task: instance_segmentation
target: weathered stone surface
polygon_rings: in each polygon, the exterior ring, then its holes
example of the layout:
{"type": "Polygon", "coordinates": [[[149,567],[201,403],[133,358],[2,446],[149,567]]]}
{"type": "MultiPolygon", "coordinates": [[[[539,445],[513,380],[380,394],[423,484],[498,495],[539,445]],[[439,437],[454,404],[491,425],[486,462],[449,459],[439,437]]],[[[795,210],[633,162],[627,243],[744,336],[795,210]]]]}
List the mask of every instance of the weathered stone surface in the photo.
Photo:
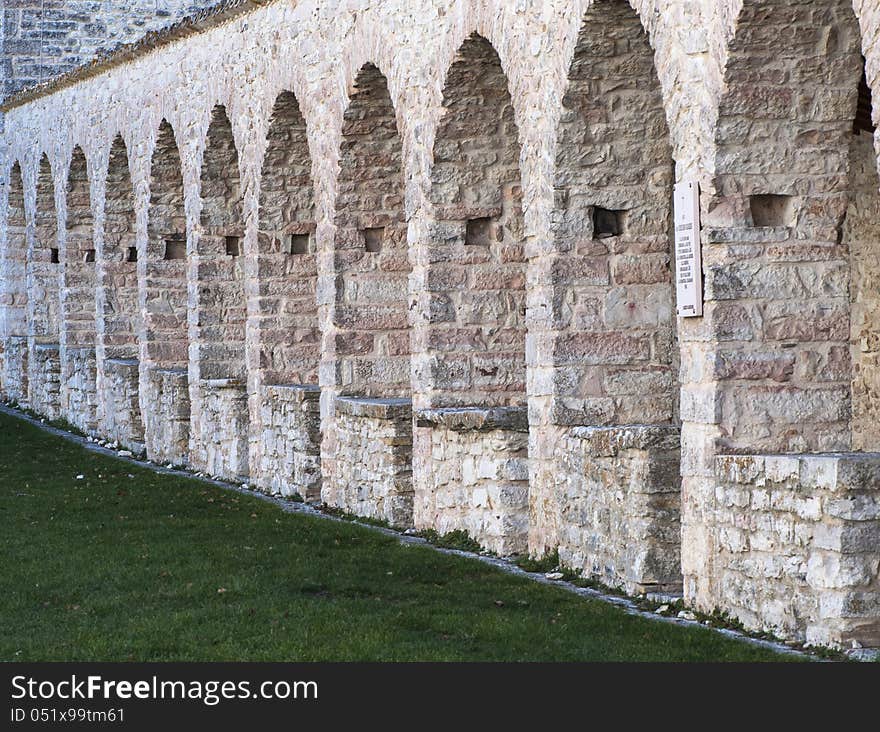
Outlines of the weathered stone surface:
{"type": "Polygon", "coordinates": [[[157,463],[189,466],[190,416],[190,406],[187,370],[153,368],[146,371],[146,387],[143,391],[142,403],[145,428],[147,458],[157,463]]]}
{"type": "Polygon", "coordinates": [[[638,594],[651,591],[675,592],[681,589],[680,556],[680,516],[679,429],[671,426],[638,425],[619,427],[574,427],[562,444],[561,470],[558,476],[560,561],[608,584],[638,594]]]}
{"type": "Polygon", "coordinates": [[[723,456],[716,459],[717,484],[713,510],[703,514],[713,550],[713,601],[753,629],[771,630],[785,637],[812,643],[848,647],[854,641],[874,646],[880,630],[880,542],[880,454],[829,456],[723,456]]]}
{"type": "Polygon", "coordinates": [[[29,404],[35,412],[51,420],[58,419],[61,415],[61,365],[60,346],[56,344],[33,344],[30,349],[29,362],[29,404]]]}
{"type": "Polygon", "coordinates": [[[139,388],[139,362],[135,359],[106,359],[103,364],[102,395],[101,393],[102,415],[99,430],[103,437],[115,442],[136,453],[142,451],[145,447],[144,426],[140,411],[139,388]]]}
{"type": "Polygon", "coordinates": [[[410,400],[343,397],[336,400],[335,433],[336,437],[335,470],[323,483],[322,496],[325,503],[357,515],[382,520],[397,528],[410,528],[413,524],[412,437],[412,408],[410,400]]]}
{"type": "MultiPolygon", "coordinates": [[[[718,454],[820,453],[878,449],[877,158],[864,118],[853,124],[863,63],[867,85],[880,91],[880,10],[865,0],[746,0],[484,1],[357,0],[309,3],[262,1],[224,4],[215,14],[7,104],[0,137],[0,386],[6,399],[21,395],[41,414],[103,425],[113,408],[112,359],[138,360],[146,448],[153,458],[222,470],[272,491],[318,490],[313,464],[320,438],[321,490],[342,506],[407,523],[405,509],[375,506],[395,496],[420,526],[465,527],[506,552],[511,544],[541,555],[562,543],[561,517],[588,499],[558,490],[568,444],[598,450],[578,479],[603,465],[636,496],[651,480],[641,468],[662,445],[588,439],[580,428],[634,429],[638,424],[681,425],[681,551],[685,598],[702,608],[724,607],[731,595],[718,594],[713,536],[718,454]],[[703,318],[674,319],[670,195],[673,179],[699,182],[705,286],[703,318]],[[362,495],[339,497],[374,433],[406,441],[403,417],[382,406],[347,408],[343,397],[406,398],[427,415],[412,437],[412,477],[398,481],[384,451],[371,467],[362,495]],[[501,465],[513,453],[518,477],[489,501],[464,479],[456,471],[474,448],[501,465]],[[316,431],[312,401],[272,390],[297,383],[320,388],[320,436],[316,431]],[[491,417],[484,410],[527,407],[528,432],[491,417]],[[95,372],[73,353],[94,348],[95,372]],[[236,379],[234,390],[209,382],[236,379]]],[[[18,2],[2,17],[14,61],[36,54],[48,66],[87,56],[100,36],[123,38],[139,26],[137,2],[101,4],[67,23],[68,48],[50,30],[69,11],[18,2]]],[[[838,488],[824,511],[836,521],[872,521],[874,500],[846,497],[843,486],[878,479],[863,463],[815,459],[796,477],[803,490],[838,488]]],[[[811,564],[812,577],[864,578],[872,562],[823,562],[811,564]]],[[[873,608],[868,589],[843,600],[823,588],[819,607],[873,608]]],[[[871,531],[855,534],[840,546],[865,545],[871,531]]],[[[781,477],[791,464],[770,460],[768,470],[781,477]]],[[[133,409],[134,383],[126,382],[125,400],[133,409]]]]}
{"type": "Polygon", "coordinates": [[[521,553],[527,550],[529,503],[528,431],[525,427],[525,409],[449,409],[420,411],[417,416],[419,449],[423,451],[419,462],[425,469],[418,486],[417,500],[419,505],[416,522],[417,528],[432,528],[442,534],[454,531],[464,531],[486,549],[502,555],[521,553]]]}
{"type": "Polygon", "coordinates": [[[298,495],[308,501],[319,501],[321,490],[320,447],[320,411],[319,406],[320,390],[314,386],[290,385],[266,385],[261,402],[260,424],[262,431],[260,438],[260,462],[252,471],[253,482],[260,488],[270,493],[287,496],[298,495]]]}

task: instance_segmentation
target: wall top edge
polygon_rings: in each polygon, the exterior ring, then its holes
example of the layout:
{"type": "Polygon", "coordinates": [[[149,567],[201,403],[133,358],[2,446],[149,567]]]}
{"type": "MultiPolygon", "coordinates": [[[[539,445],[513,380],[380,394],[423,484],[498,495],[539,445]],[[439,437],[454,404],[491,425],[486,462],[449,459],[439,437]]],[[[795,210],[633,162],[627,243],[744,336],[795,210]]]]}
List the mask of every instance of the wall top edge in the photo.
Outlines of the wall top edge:
{"type": "Polygon", "coordinates": [[[0,112],[6,112],[100,74],[110,69],[136,59],[164,46],[188,37],[199,34],[233,19],[281,0],[220,0],[214,4],[181,19],[160,30],[148,32],[136,41],[120,44],[99,54],[93,59],[47,81],[24,88],[10,95],[0,103],[0,112]]]}

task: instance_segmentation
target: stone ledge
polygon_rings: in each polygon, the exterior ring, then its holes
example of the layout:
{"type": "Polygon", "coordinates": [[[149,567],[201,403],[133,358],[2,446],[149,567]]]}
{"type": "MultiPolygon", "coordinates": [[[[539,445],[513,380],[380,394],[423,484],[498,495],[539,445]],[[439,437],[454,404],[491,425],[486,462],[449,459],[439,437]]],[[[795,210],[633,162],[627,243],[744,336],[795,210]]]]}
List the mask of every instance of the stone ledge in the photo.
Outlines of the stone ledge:
{"type": "Polygon", "coordinates": [[[320,400],[321,391],[319,386],[312,385],[290,384],[273,384],[263,386],[263,390],[268,397],[275,400],[286,402],[316,402],[320,400]]]}
{"type": "Polygon", "coordinates": [[[589,443],[591,454],[604,457],[613,457],[626,450],[676,450],[680,448],[681,427],[671,425],[622,425],[605,427],[593,426],[583,426],[571,428],[568,433],[569,437],[589,443]]]}
{"type": "Polygon", "coordinates": [[[794,485],[803,490],[817,488],[837,492],[857,490],[880,491],[880,453],[854,453],[740,455],[724,455],[715,457],[715,474],[718,479],[732,484],[751,484],[759,475],[772,482],[795,481],[794,485]]]}
{"type": "Polygon", "coordinates": [[[135,359],[109,358],[104,360],[105,368],[109,370],[125,371],[132,370],[139,370],[139,361],[135,359]]]}
{"type": "Polygon", "coordinates": [[[405,419],[412,419],[412,399],[394,398],[387,399],[345,396],[336,398],[336,409],[338,413],[358,417],[392,420],[405,419]]]}
{"type": "Polygon", "coordinates": [[[54,343],[36,343],[34,346],[35,351],[43,351],[47,352],[52,351],[60,351],[60,344],[54,343]]]}
{"type": "Polygon", "coordinates": [[[207,389],[211,389],[224,390],[222,389],[239,390],[246,389],[246,383],[244,380],[237,378],[223,378],[221,379],[205,379],[200,382],[201,386],[207,389]]]}
{"type": "Polygon", "coordinates": [[[455,431],[483,431],[504,430],[528,433],[528,416],[527,407],[522,407],[501,407],[487,408],[471,407],[426,409],[418,411],[416,416],[418,427],[439,427],[455,431]]]}

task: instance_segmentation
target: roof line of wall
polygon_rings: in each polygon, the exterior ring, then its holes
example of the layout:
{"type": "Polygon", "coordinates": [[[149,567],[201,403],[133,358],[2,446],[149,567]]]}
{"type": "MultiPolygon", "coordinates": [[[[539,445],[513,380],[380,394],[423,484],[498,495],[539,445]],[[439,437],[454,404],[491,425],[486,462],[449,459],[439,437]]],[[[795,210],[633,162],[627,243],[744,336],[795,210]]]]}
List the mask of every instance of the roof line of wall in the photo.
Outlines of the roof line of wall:
{"type": "Polygon", "coordinates": [[[236,17],[250,12],[259,7],[271,4],[279,0],[221,0],[214,4],[159,30],[149,32],[136,41],[118,45],[100,53],[93,59],[47,81],[29,86],[10,95],[0,103],[0,112],[6,112],[100,74],[112,68],[131,61],[159,48],[184,38],[204,32],[236,17]]]}

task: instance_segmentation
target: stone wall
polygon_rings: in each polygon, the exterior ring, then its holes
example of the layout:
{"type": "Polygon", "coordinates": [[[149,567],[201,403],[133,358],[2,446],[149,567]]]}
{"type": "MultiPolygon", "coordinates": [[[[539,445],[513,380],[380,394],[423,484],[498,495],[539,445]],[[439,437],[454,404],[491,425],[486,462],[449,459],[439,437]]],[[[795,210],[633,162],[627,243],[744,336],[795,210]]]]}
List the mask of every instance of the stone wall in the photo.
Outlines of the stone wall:
{"type": "Polygon", "coordinates": [[[768,630],[784,637],[816,644],[850,647],[853,640],[866,646],[880,646],[880,551],[880,454],[863,455],[795,456],[727,456],[716,458],[717,484],[715,505],[708,525],[714,544],[712,563],[713,594],[718,604],[751,629],[768,630]]]}
{"type": "Polygon", "coordinates": [[[417,527],[433,529],[442,534],[461,530],[487,550],[505,556],[527,552],[528,531],[528,423],[525,408],[502,407],[493,409],[459,408],[420,410],[417,416],[420,444],[430,445],[430,452],[421,457],[422,477],[416,499],[418,504],[417,527]]]}
{"type": "Polygon", "coordinates": [[[60,348],[61,366],[61,413],[65,420],[87,434],[95,434],[97,429],[98,399],[96,375],[97,367],[95,349],[86,345],[60,348]]]}
{"type": "Polygon", "coordinates": [[[142,404],[148,404],[150,408],[143,410],[147,457],[155,463],[186,467],[190,464],[190,400],[187,371],[183,369],[152,368],[146,371],[145,388],[141,387],[142,404]]]}
{"type": "Polygon", "coordinates": [[[412,408],[410,400],[340,397],[336,402],[336,432],[337,436],[336,471],[324,485],[322,497],[326,503],[356,515],[384,521],[397,528],[411,528],[413,513],[412,454],[412,408]]]}
{"type": "Polygon", "coordinates": [[[297,495],[307,501],[313,502],[321,499],[320,434],[320,410],[319,406],[320,390],[315,386],[289,385],[264,386],[260,404],[260,462],[253,468],[254,481],[258,487],[272,494],[287,496],[297,495]]]}
{"type": "Polygon", "coordinates": [[[562,444],[558,490],[559,557],[562,564],[631,594],[650,592],[676,593],[681,591],[680,522],[679,430],[675,427],[641,425],[621,427],[573,427],[562,444]]]}
{"type": "MultiPolygon", "coordinates": [[[[17,205],[14,165],[20,171],[27,249],[28,387],[46,414],[58,414],[59,392],[48,386],[58,353],[84,333],[95,348],[100,380],[109,347],[138,345],[141,408],[150,455],[197,466],[216,430],[234,423],[250,444],[248,467],[260,473],[266,387],[316,383],[320,387],[322,489],[332,502],[367,437],[335,404],[338,396],[411,397],[416,413],[426,409],[528,406],[528,550],[538,556],[559,547],[558,474],[571,427],[631,427],[643,421],[681,428],[682,564],[686,601],[708,611],[728,601],[714,590],[712,524],[718,454],[873,449],[873,250],[867,136],[854,156],[853,123],[863,62],[869,88],[880,82],[880,9],[866,0],[632,0],[534,0],[325,0],[296,3],[268,0],[229,8],[9,103],[0,146],[0,256],[4,304],[13,302],[17,205]],[[675,179],[700,183],[705,279],[705,315],[672,321],[667,203],[673,162],[675,179]],[[88,194],[98,293],[80,288],[96,319],[93,330],[73,326],[69,297],[84,270],[64,256],[68,230],[88,194]],[[130,278],[130,269],[112,284],[117,244],[134,233],[137,276],[138,314],[109,297],[130,278]],[[249,404],[206,408],[205,380],[239,379],[249,404]],[[131,179],[131,208],[113,196],[131,179]],[[345,432],[362,435],[356,449],[341,441],[345,432]]],[[[412,476],[414,523],[431,526],[434,473],[456,470],[456,459],[433,462],[432,427],[414,432],[412,476]]],[[[240,465],[240,434],[227,434],[222,460],[240,465]]],[[[391,470],[384,487],[370,483],[376,501],[397,492],[391,470]]],[[[16,308],[2,308],[0,334],[15,328],[16,308]]],[[[454,452],[465,448],[460,431],[440,430],[454,452]]]]}
{"type": "Polygon", "coordinates": [[[2,65],[0,97],[27,86],[48,80],[120,44],[132,41],[149,31],[165,27],[182,17],[202,8],[217,4],[218,0],[105,0],[99,4],[88,0],[6,0],[2,65]]]}
{"type": "Polygon", "coordinates": [[[30,409],[49,420],[58,420],[61,416],[61,365],[60,346],[56,344],[42,344],[38,343],[31,346],[29,353],[29,376],[28,380],[30,409]]]}
{"type": "Polygon", "coordinates": [[[144,426],[141,418],[139,398],[139,362],[135,359],[118,359],[108,358],[103,363],[103,374],[99,400],[103,407],[103,417],[100,427],[101,434],[110,441],[114,441],[135,453],[140,453],[144,448],[144,426]]]}
{"type": "Polygon", "coordinates": [[[340,280],[335,307],[335,361],[340,392],[349,395],[389,398],[409,396],[411,390],[410,381],[407,277],[410,267],[407,252],[407,230],[403,207],[403,184],[401,143],[386,77],[371,63],[359,71],[343,121],[339,179],[336,206],[336,235],[334,239],[334,266],[340,280]]]}
{"type": "Polygon", "coordinates": [[[191,434],[190,458],[196,468],[211,476],[227,480],[245,480],[249,474],[248,463],[249,454],[248,405],[246,385],[237,379],[213,379],[202,381],[199,385],[199,394],[202,401],[202,423],[206,429],[195,440],[191,434]]]}
{"type": "Polygon", "coordinates": [[[851,267],[850,316],[852,376],[852,447],[856,450],[880,452],[880,258],[876,252],[880,238],[880,184],[871,136],[863,132],[852,137],[850,164],[850,176],[853,193],[846,214],[843,238],[849,248],[851,267]]]}
{"type": "Polygon", "coordinates": [[[28,387],[29,371],[29,350],[27,336],[8,336],[5,342],[3,353],[4,378],[2,392],[6,399],[23,407],[29,407],[29,391],[28,387]]]}
{"type": "Polygon", "coordinates": [[[433,154],[431,198],[435,219],[430,232],[426,286],[420,316],[422,320],[425,356],[420,365],[427,384],[427,397],[431,406],[499,406],[522,405],[525,400],[525,267],[518,136],[511,97],[498,55],[486,39],[473,35],[461,46],[445,80],[442,120],[437,130],[433,154]]]}
{"type": "Polygon", "coordinates": [[[533,370],[531,390],[533,413],[540,415],[541,427],[531,431],[536,490],[531,491],[531,545],[551,551],[561,539],[556,522],[559,512],[554,476],[571,425],[675,424],[678,419],[678,349],[673,301],[671,205],[674,172],[671,135],[668,129],[654,55],[639,17],[625,3],[598,3],[589,10],[578,35],[557,131],[553,209],[550,217],[555,256],[543,267],[540,278],[549,305],[544,332],[535,334],[538,349],[547,350],[549,364],[533,370]]]}

